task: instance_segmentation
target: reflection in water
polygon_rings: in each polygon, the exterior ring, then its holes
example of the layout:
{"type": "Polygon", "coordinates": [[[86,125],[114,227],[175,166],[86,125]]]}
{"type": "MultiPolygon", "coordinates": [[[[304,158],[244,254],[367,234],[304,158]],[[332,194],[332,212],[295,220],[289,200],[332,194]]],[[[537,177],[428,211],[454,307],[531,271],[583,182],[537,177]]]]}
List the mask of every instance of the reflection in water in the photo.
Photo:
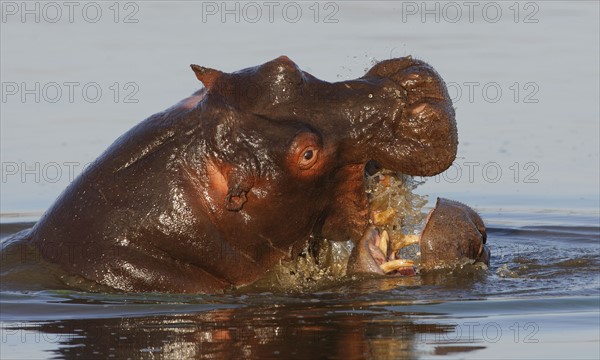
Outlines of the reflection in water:
{"type": "MultiPolygon", "coordinates": [[[[112,358],[125,359],[130,357],[183,359],[242,358],[269,358],[275,356],[286,358],[335,358],[352,359],[369,357],[380,358],[404,358],[409,359],[418,357],[416,346],[419,342],[440,340],[444,334],[453,331],[453,325],[425,324],[414,323],[409,315],[397,314],[391,317],[371,306],[367,311],[356,308],[279,306],[274,305],[261,307],[245,307],[233,309],[220,309],[198,314],[125,318],[64,320],[33,325],[28,331],[38,331],[45,340],[57,342],[56,356],[72,358],[112,358]]],[[[434,352],[450,352],[465,351],[481,347],[459,346],[447,347],[441,346],[434,352]]],[[[7,332],[16,329],[8,327],[7,332]]]]}

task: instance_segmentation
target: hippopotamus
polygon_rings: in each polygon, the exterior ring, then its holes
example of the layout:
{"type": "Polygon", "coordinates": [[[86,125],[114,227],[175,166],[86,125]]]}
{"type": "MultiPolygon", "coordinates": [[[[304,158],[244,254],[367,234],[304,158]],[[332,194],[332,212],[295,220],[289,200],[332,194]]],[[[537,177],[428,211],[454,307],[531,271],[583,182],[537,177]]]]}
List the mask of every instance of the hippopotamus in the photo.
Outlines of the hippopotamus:
{"type": "MultiPolygon", "coordinates": [[[[364,249],[379,241],[379,231],[370,224],[369,204],[364,185],[366,164],[415,176],[431,176],[446,170],[455,159],[458,143],[454,109],[443,80],[430,65],[408,56],[379,62],[358,79],[329,83],[303,71],[285,55],[265,64],[230,73],[196,65],[190,66],[203,87],[187,99],[146,119],[121,136],[72,183],[25,236],[27,244],[37,249],[46,262],[53,264],[70,276],[118,290],[141,292],[212,293],[253,282],[278,263],[295,256],[312,238],[356,242],[349,272],[382,272],[369,261],[386,262],[390,254],[372,254],[364,249]]],[[[424,262],[427,266],[462,256],[475,260],[486,258],[484,225],[469,207],[440,199],[421,238],[424,262]],[[460,233],[457,238],[445,236],[460,233]]]]}

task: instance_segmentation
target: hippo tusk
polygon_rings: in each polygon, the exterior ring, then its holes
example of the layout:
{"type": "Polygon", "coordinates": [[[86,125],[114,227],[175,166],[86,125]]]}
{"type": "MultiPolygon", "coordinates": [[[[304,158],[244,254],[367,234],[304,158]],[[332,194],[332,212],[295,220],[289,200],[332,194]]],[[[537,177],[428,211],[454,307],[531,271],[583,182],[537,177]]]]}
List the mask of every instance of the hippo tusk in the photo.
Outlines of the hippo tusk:
{"type": "Polygon", "coordinates": [[[392,207],[388,207],[386,210],[380,211],[373,211],[372,218],[373,223],[378,226],[389,224],[394,218],[396,214],[396,210],[392,207]]]}
{"type": "Polygon", "coordinates": [[[404,267],[410,267],[414,266],[414,262],[411,260],[402,259],[398,259],[396,260],[392,260],[384,263],[379,266],[382,271],[386,274],[401,268],[404,267]]]}
{"type": "Polygon", "coordinates": [[[380,237],[380,241],[378,246],[379,248],[386,257],[388,252],[389,237],[388,232],[384,230],[381,234],[380,237]]]}
{"type": "Polygon", "coordinates": [[[419,244],[420,240],[420,235],[417,235],[411,234],[409,235],[404,235],[392,242],[392,251],[397,251],[407,246],[415,244],[419,244]]]}

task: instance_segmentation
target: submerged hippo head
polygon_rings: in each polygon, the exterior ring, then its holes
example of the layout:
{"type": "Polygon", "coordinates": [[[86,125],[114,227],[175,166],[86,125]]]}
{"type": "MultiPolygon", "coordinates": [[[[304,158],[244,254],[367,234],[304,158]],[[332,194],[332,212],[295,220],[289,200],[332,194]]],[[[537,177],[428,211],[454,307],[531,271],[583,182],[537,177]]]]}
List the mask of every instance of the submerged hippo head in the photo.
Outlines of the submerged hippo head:
{"type": "Polygon", "coordinates": [[[423,268],[428,269],[454,264],[458,261],[467,259],[489,265],[490,251],[486,245],[487,235],[485,227],[481,218],[474,210],[462,203],[442,198],[438,198],[435,208],[428,215],[427,222],[420,239],[421,259],[423,268]]]}
{"type": "Polygon", "coordinates": [[[313,236],[335,240],[360,239],[368,228],[369,211],[364,184],[365,166],[369,164],[413,175],[435,175],[450,166],[456,156],[457,138],[453,108],[442,78],[428,65],[411,57],[381,61],[359,79],[334,83],[325,82],[301,70],[288,57],[281,57],[262,65],[231,73],[191,65],[205,89],[177,106],[149,118],[121,137],[80,177],[65,192],[32,231],[33,242],[42,250],[50,246],[67,251],[67,247],[96,248],[96,254],[85,256],[45,256],[48,260],[61,264],[68,272],[111,287],[133,291],[204,292],[252,282],[284,257],[292,256],[313,236]]]}
{"type": "MultiPolygon", "coordinates": [[[[408,241],[419,244],[421,256],[419,268],[424,271],[446,267],[450,267],[467,262],[474,263],[483,263],[489,266],[490,254],[489,249],[486,245],[487,236],[485,226],[480,216],[471,208],[459,202],[442,198],[438,198],[435,206],[427,216],[425,227],[420,236],[408,241]]],[[[414,274],[413,262],[397,258],[388,243],[387,232],[380,232],[376,227],[371,227],[358,242],[354,248],[348,263],[348,273],[364,273],[408,275],[414,274]]]]}

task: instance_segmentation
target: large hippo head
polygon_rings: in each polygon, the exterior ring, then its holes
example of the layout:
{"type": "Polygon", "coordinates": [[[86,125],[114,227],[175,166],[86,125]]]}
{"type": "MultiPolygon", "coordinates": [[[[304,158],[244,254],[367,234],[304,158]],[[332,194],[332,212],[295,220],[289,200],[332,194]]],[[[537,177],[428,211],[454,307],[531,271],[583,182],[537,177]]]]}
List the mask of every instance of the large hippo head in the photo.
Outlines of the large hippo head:
{"type": "Polygon", "coordinates": [[[452,104],[442,80],[431,66],[410,57],[381,61],[359,79],[332,83],[320,80],[301,70],[288,57],[280,57],[262,65],[231,73],[191,65],[205,89],[180,104],[141,123],[117,140],[81,177],[76,180],[33,230],[34,243],[40,248],[96,244],[99,249],[94,256],[45,256],[51,261],[59,263],[71,273],[105,285],[126,290],[187,292],[216,290],[253,281],[283,258],[293,256],[312,237],[334,240],[360,239],[368,229],[369,211],[364,182],[366,168],[382,167],[411,175],[430,176],[444,171],[456,159],[457,135],[452,104]]]}
{"type": "Polygon", "coordinates": [[[261,234],[274,234],[273,241],[287,247],[286,238],[304,237],[311,233],[334,240],[358,239],[366,229],[368,219],[364,180],[365,167],[368,163],[407,174],[426,176],[440,173],[450,166],[456,156],[457,138],[453,107],[440,76],[427,64],[409,57],[380,62],[359,79],[334,83],[322,81],[301,70],[288,57],[281,57],[262,65],[233,73],[225,73],[193,65],[195,73],[209,91],[199,105],[203,126],[203,138],[211,142],[207,145],[214,153],[208,153],[202,148],[200,153],[207,157],[199,164],[209,163],[215,172],[209,176],[214,192],[209,202],[229,219],[225,222],[229,228],[232,220],[239,224],[232,232],[257,225],[248,235],[254,237],[259,228],[261,234]],[[278,235],[277,228],[290,228],[278,235]]]}

